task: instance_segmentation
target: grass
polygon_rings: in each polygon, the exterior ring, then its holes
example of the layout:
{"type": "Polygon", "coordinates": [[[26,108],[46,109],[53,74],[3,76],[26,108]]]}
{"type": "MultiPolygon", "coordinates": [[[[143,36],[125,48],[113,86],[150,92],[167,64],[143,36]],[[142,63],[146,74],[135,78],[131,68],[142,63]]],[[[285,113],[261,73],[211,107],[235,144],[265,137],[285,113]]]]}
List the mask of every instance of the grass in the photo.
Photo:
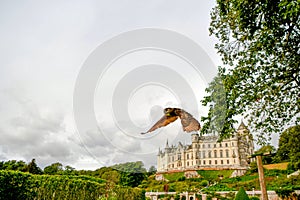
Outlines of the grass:
{"type": "Polygon", "coordinates": [[[233,172],[233,170],[199,170],[197,171],[200,176],[204,179],[211,181],[216,180],[218,180],[220,175],[222,175],[224,179],[225,178],[229,178],[233,172]]]}
{"type": "Polygon", "coordinates": [[[284,162],[286,163],[279,163],[264,165],[263,167],[266,169],[270,170],[274,169],[283,170],[287,170],[288,164],[288,162],[284,162]]]}
{"type": "Polygon", "coordinates": [[[172,181],[178,181],[178,179],[184,176],[184,172],[178,172],[176,173],[171,173],[167,174],[167,173],[163,175],[167,180],[172,181]]]}

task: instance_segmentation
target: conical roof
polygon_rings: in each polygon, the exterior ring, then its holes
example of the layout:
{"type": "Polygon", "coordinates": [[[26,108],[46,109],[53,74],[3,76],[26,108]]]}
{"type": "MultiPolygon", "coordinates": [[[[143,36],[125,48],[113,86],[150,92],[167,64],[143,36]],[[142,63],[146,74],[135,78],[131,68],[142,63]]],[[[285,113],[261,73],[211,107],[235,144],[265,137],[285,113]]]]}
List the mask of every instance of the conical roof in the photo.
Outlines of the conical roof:
{"type": "Polygon", "coordinates": [[[248,129],[246,125],[244,123],[242,119],[241,122],[238,128],[238,130],[248,129]]]}

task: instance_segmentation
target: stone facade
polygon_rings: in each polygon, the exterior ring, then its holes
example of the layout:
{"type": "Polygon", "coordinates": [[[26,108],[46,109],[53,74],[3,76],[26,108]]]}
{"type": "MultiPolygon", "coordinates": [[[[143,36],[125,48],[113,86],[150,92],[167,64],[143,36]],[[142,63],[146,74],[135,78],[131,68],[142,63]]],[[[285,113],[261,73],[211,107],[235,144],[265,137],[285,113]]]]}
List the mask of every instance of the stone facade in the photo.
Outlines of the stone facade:
{"type": "Polygon", "coordinates": [[[197,134],[192,134],[192,144],[183,146],[181,142],[176,146],[169,146],[168,141],[163,151],[159,150],[157,157],[157,169],[158,173],[174,171],[180,171],[208,169],[247,169],[249,164],[249,156],[254,153],[253,136],[242,121],[235,133],[231,138],[225,139],[221,142],[218,142],[218,136],[212,135],[200,136],[197,134]]]}

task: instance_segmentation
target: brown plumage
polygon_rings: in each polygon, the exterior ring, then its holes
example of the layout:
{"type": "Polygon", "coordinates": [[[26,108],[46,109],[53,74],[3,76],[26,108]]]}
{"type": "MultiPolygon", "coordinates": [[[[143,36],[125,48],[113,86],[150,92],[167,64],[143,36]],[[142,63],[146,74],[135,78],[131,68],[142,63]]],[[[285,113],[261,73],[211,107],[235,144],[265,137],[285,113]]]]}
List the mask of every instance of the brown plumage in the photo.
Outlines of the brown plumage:
{"type": "Polygon", "coordinates": [[[153,131],[159,128],[166,126],[171,123],[177,120],[178,118],[178,116],[181,120],[181,123],[184,131],[187,132],[197,131],[201,128],[200,124],[191,114],[187,112],[182,109],[178,108],[165,108],[164,111],[164,116],[155,124],[146,132],[140,134],[145,134],[153,131]]]}

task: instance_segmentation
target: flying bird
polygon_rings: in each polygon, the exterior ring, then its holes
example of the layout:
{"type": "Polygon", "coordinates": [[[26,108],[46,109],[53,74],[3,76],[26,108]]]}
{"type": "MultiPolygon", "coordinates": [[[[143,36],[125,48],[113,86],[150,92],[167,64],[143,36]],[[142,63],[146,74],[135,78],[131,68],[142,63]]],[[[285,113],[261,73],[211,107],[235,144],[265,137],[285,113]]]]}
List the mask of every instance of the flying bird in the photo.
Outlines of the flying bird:
{"type": "Polygon", "coordinates": [[[140,134],[145,134],[153,131],[159,128],[166,126],[171,123],[177,120],[178,118],[178,116],[181,120],[181,122],[183,129],[183,131],[188,132],[196,131],[200,130],[201,127],[199,122],[189,113],[179,108],[165,108],[164,111],[164,116],[155,124],[146,132],[140,134]]]}

